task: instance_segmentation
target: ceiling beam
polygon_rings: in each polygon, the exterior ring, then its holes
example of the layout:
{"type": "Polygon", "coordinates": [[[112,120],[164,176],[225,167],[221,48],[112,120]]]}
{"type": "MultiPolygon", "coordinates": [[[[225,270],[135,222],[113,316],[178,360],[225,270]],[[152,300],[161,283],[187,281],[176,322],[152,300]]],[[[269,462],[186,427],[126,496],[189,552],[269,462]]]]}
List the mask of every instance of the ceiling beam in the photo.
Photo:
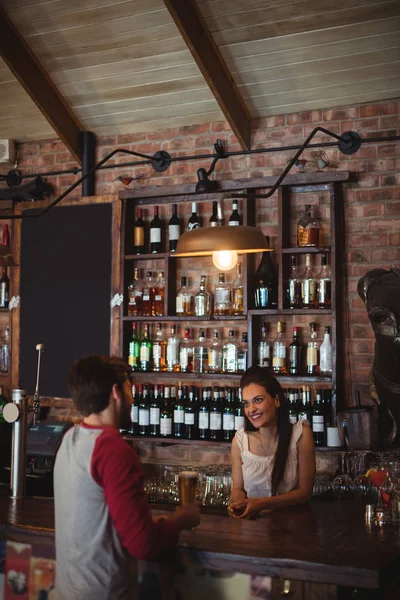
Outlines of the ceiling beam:
{"type": "Polygon", "coordinates": [[[242,148],[248,150],[250,149],[250,116],[247,108],[238,90],[218,48],[196,4],[195,0],[163,0],[170,13],[212,92],[238,140],[242,148]]]}
{"type": "Polygon", "coordinates": [[[81,134],[82,126],[40,62],[30,49],[5,12],[0,7],[0,54],[7,65],[69,150],[80,165],[82,164],[81,134]]]}

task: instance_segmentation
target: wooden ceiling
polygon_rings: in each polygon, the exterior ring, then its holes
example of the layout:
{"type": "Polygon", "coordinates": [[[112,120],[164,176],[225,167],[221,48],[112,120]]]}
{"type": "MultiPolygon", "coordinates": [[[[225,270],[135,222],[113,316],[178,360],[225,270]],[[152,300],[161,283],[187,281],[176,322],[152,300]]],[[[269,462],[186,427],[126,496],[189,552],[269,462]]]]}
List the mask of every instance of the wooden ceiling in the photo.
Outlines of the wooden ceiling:
{"type": "MultiPolygon", "coordinates": [[[[148,130],[225,119],[217,101],[163,0],[0,0],[0,4],[43,66],[84,129],[100,135],[148,130]]],[[[400,1],[393,0],[197,0],[197,5],[250,116],[256,117],[400,97],[400,1]]],[[[0,138],[12,138],[21,141],[56,137],[56,133],[4,62],[0,58],[0,138]]]]}

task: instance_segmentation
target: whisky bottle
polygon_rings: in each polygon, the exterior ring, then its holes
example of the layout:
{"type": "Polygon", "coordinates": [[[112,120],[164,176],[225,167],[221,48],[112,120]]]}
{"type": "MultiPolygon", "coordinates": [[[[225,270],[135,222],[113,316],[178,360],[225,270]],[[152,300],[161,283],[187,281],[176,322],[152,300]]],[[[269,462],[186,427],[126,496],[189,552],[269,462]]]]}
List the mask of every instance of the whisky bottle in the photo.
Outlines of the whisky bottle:
{"type": "Polygon", "coordinates": [[[171,333],[168,339],[167,346],[166,354],[167,358],[167,370],[170,372],[180,372],[179,355],[179,339],[176,333],[176,327],[173,323],[171,326],[171,333]]]}
{"type": "Polygon", "coordinates": [[[146,279],[143,285],[142,296],[142,316],[152,316],[152,308],[154,304],[154,289],[152,275],[152,271],[146,271],[146,279]]]}
{"type": "Polygon", "coordinates": [[[297,235],[298,247],[318,247],[320,242],[320,225],[318,221],[312,216],[311,211],[311,205],[306,205],[305,210],[301,218],[298,222],[297,227],[297,235]]]}
{"type": "Polygon", "coordinates": [[[154,217],[150,225],[150,251],[152,254],[161,253],[162,251],[162,222],[159,216],[159,207],[154,205],[154,217]]]}
{"type": "Polygon", "coordinates": [[[241,218],[238,211],[238,200],[233,199],[232,204],[232,213],[229,219],[229,226],[240,226],[241,224],[241,218]]]}
{"type": "Polygon", "coordinates": [[[232,314],[236,316],[239,315],[243,315],[244,311],[244,295],[243,284],[242,267],[241,263],[238,263],[236,277],[233,283],[232,288],[232,314]]]}
{"type": "Polygon", "coordinates": [[[140,371],[140,341],[137,335],[137,327],[135,321],[132,325],[132,337],[129,343],[128,363],[131,367],[133,372],[140,371]]]}
{"type": "Polygon", "coordinates": [[[268,368],[272,367],[272,350],[271,345],[267,338],[268,326],[266,322],[262,324],[261,333],[261,338],[258,349],[258,366],[268,368]]]}
{"type": "Polygon", "coordinates": [[[178,242],[181,232],[181,222],[177,214],[177,204],[172,204],[173,213],[171,218],[168,225],[169,239],[169,253],[175,253],[178,242]]]}
{"type": "Polygon", "coordinates": [[[140,352],[139,356],[140,362],[140,370],[144,372],[151,371],[152,367],[152,343],[149,336],[149,325],[145,323],[144,327],[144,331],[140,346],[140,352]]]}
{"type": "Polygon", "coordinates": [[[302,347],[298,335],[298,328],[294,326],[293,331],[293,340],[289,346],[289,373],[292,375],[297,375],[300,373],[301,365],[301,353],[302,347]]]}
{"type": "Polygon", "coordinates": [[[193,351],[193,341],[192,341],[189,328],[184,329],[184,338],[180,346],[179,359],[180,367],[180,371],[185,372],[193,372],[193,358],[194,360],[193,351]]]}
{"type": "Polygon", "coordinates": [[[140,207],[138,210],[138,215],[137,219],[134,224],[134,253],[137,255],[143,254],[146,252],[145,245],[145,224],[143,220],[143,211],[140,207]]]}
{"type": "Polygon", "coordinates": [[[318,289],[317,280],[314,275],[313,271],[311,254],[306,254],[306,269],[302,281],[302,305],[304,309],[311,308],[318,308],[318,289]]]}
{"type": "Polygon", "coordinates": [[[153,288],[152,316],[164,316],[164,304],[165,286],[164,273],[159,271],[157,281],[154,283],[153,288]]]}
{"type": "Polygon", "coordinates": [[[247,368],[248,342],[248,336],[247,332],[243,332],[242,335],[241,342],[238,348],[237,367],[237,371],[240,373],[246,372],[247,368]]]}
{"type": "Polygon", "coordinates": [[[328,259],[326,253],[321,256],[321,270],[318,279],[318,307],[324,309],[331,309],[331,274],[330,267],[328,264],[328,259]]]}
{"type": "Polygon", "coordinates": [[[277,327],[277,336],[274,342],[273,347],[273,359],[272,363],[273,367],[274,374],[284,374],[287,372],[286,365],[286,344],[283,338],[282,328],[282,324],[278,320],[277,327]]]}
{"type": "Polygon", "coordinates": [[[194,300],[195,306],[195,316],[200,317],[210,317],[211,313],[212,304],[211,300],[211,296],[206,290],[206,276],[202,274],[201,279],[200,288],[199,292],[195,296],[194,300]]]}
{"type": "Polygon", "coordinates": [[[198,339],[194,346],[194,362],[193,369],[195,373],[208,373],[208,346],[206,338],[204,329],[200,329],[199,332],[198,339]]]}
{"type": "MultiPolygon", "coordinates": [[[[262,259],[254,277],[254,296],[255,308],[262,309],[277,308],[278,290],[278,276],[275,268],[272,262],[271,256],[271,252],[263,252],[262,259]]],[[[266,236],[267,245],[270,246],[269,236],[266,236]]]]}
{"type": "Polygon", "coordinates": [[[222,371],[225,373],[233,373],[237,372],[238,347],[235,341],[235,335],[233,330],[230,330],[228,340],[223,346],[222,353],[222,371]]]}
{"type": "Polygon", "coordinates": [[[289,307],[292,309],[298,309],[302,307],[302,279],[299,272],[299,268],[297,264],[297,258],[294,254],[291,257],[291,269],[289,277],[288,288],[288,293],[289,307]]]}
{"type": "Polygon", "coordinates": [[[176,316],[190,316],[192,313],[192,297],[187,287],[187,278],[183,276],[181,279],[181,288],[178,290],[176,300],[176,316]]]}
{"type": "Polygon", "coordinates": [[[166,353],[167,343],[164,338],[163,334],[162,323],[157,323],[156,330],[156,335],[153,344],[153,370],[157,372],[163,372],[167,371],[167,366],[166,353]]]}
{"type": "Polygon", "coordinates": [[[232,290],[230,284],[225,282],[225,273],[219,273],[219,283],[215,286],[214,299],[214,316],[226,316],[232,314],[232,290]]]}
{"type": "Polygon", "coordinates": [[[310,322],[310,337],[307,346],[307,374],[312,375],[317,375],[319,370],[318,363],[318,351],[319,345],[317,339],[317,324],[314,322],[310,322]]]}
{"type": "Polygon", "coordinates": [[[222,370],[222,351],[219,339],[219,334],[218,330],[214,330],[212,342],[208,349],[208,373],[220,373],[222,370]]]}
{"type": "Polygon", "coordinates": [[[150,436],[158,437],[160,434],[160,417],[161,409],[159,389],[158,385],[154,385],[153,396],[150,402],[149,432],[150,436]]]}
{"type": "Polygon", "coordinates": [[[128,285],[128,316],[142,316],[142,299],[143,293],[139,278],[139,269],[135,268],[132,282],[128,285]]]}

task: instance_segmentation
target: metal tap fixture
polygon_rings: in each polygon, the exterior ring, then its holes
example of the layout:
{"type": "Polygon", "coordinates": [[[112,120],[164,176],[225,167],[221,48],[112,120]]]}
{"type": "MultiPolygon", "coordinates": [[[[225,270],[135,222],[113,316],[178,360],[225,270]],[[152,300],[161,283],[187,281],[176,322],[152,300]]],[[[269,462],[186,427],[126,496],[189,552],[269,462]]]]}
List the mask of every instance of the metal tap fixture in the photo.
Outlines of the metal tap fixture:
{"type": "Polygon", "coordinates": [[[13,424],[12,441],[11,482],[11,498],[17,498],[24,497],[25,493],[26,451],[26,445],[28,425],[28,412],[33,411],[33,425],[35,427],[40,408],[39,383],[41,354],[44,350],[44,344],[37,344],[36,347],[38,354],[37,377],[32,409],[28,408],[28,398],[25,390],[15,389],[12,390],[12,401],[4,406],[3,412],[3,416],[6,422],[13,424]]]}

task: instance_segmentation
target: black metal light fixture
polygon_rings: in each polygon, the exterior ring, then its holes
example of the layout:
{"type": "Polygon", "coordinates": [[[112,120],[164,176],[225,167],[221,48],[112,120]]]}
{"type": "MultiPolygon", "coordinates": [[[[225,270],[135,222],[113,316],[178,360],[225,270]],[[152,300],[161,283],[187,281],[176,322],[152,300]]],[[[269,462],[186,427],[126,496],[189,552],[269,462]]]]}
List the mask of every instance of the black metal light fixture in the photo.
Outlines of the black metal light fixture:
{"type": "Polygon", "coordinates": [[[196,185],[196,193],[205,193],[215,191],[219,189],[219,185],[217,181],[208,179],[213,172],[218,161],[223,158],[226,158],[226,154],[224,149],[222,140],[218,139],[214,146],[215,152],[216,150],[216,155],[212,162],[210,167],[208,171],[203,168],[198,168],[197,173],[198,181],[196,185]]]}

